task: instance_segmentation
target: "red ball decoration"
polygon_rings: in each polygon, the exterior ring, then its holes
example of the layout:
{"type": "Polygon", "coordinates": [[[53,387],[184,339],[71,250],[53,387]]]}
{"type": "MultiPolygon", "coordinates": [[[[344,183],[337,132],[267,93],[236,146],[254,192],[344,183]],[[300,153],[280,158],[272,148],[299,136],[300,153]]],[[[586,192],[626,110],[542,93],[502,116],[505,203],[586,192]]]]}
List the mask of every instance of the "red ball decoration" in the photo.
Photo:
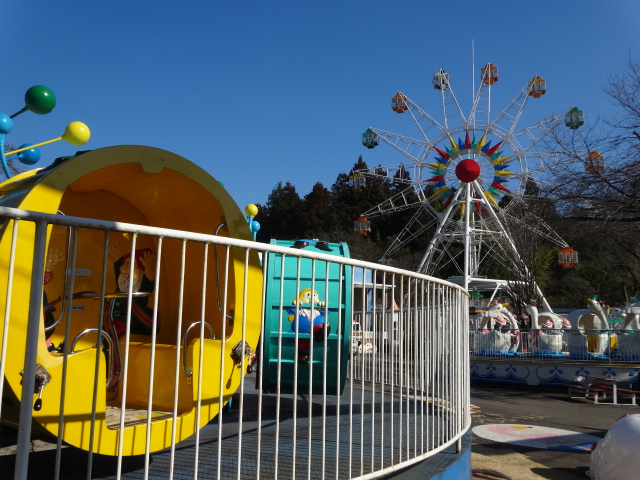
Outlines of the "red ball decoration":
{"type": "Polygon", "coordinates": [[[477,179],[480,175],[480,166],[476,160],[470,159],[465,159],[458,163],[456,167],[455,172],[457,177],[461,182],[470,183],[477,179]]]}

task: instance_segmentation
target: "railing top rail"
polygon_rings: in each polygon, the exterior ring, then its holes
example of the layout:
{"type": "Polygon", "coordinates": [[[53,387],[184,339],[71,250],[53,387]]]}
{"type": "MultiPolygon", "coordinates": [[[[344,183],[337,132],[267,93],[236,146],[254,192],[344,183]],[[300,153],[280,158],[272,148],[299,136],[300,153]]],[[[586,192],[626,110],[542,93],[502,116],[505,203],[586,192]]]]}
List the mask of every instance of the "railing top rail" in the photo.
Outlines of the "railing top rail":
{"type": "MultiPolygon", "coordinates": [[[[15,219],[81,228],[90,228],[108,231],[113,231],[190,241],[257,250],[291,256],[295,256],[335,263],[339,263],[369,270],[373,269],[371,263],[354,259],[337,257],[332,255],[251,241],[192,232],[120,222],[110,221],[63,215],[59,215],[0,206],[0,219],[15,219]]],[[[378,271],[407,276],[417,279],[424,280],[454,289],[463,293],[467,293],[462,286],[439,278],[384,265],[375,265],[378,271]]]]}

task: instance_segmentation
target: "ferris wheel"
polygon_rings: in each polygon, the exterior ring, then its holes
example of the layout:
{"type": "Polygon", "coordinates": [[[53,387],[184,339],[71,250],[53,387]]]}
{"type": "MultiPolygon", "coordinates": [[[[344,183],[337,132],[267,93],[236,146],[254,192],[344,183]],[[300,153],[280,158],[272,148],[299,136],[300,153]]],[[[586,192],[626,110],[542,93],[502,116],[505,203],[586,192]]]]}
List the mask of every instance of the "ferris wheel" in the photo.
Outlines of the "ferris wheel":
{"type": "Polygon", "coordinates": [[[546,93],[546,81],[534,75],[498,115],[493,115],[491,104],[491,91],[498,79],[498,67],[489,62],[481,71],[481,78],[469,115],[465,116],[454,94],[450,75],[441,69],[433,75],[433,88],[441,95],[443,116],[439,122],[399,91],[391,100],[392,111],[409,116],[417,130],[417,139],[370,127],[363,133],[362,144],[368,148],[375,148],[382,140],[407,158],[404,162],[374,169],[354,171],[349,181],[356,188],[370,178],[387,179],[399,170],[407,171],[407,176],[395,176],[394,181],[407,184],[405,188],[361,215],[356,224],[356,231],[367,233],[369,219],[381,215],[412,209],[416,212],[390,245],[381,261],[385,261],[401,248],[426,231],[435,232],[417,268],[420,273],[432,274],[446,264],[453,264],[467,289],[474,279],[481,278],[483,261],[515,262],[522,266],[522,261],[506,226],[518,222],[543,237],[561,247],[569,248],[564,240],[526,206],[525,199],[528,187],[534,178],[537,183],[561,161],[557,156],[540,152],[537,148],[543,139],[564,122],[566,127],[576,129],[584,123],[584,113],[574,105],[521,129],[518,125],[528,101],[539,98],[546,93]],[[465,247],[458,256],[451,253],[461,248],[450,248],[455,243],[462,243],[465,247]]]}

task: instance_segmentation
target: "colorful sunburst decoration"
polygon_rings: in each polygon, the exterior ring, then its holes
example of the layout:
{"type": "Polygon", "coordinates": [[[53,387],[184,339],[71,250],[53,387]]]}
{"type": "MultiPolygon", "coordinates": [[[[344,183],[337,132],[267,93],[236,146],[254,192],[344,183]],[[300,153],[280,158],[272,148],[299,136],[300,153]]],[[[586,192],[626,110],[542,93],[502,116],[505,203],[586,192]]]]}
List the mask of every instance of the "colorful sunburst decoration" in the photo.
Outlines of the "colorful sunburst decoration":
{"type": "MultiPolygon", "coordinates": [[[[439,156],[435,157],[436,163],[426,163],[433,168],[432,172],[435,176],[426,180],[436,191],[430,196],[430,200],[440,200],[445,202],[445,208],[451,201],[454,193],[461,183],[479,182],[485,196],[489,202],[498,207],[497,198],[511,191],[504,185],[510,177],[517,174],[507,170],[512,156],[502,156],[501,146],[502,141],[491,147],[492,141],[487,141],[488,132],[484,132],[481,138],[477,141],[474,133],[472,140],[470,133],[466,131],[465,140],[459,138],[457,144],[449,135],[450,147],[445,146],[445,151],[433,146],[439,156]]],[[[476,202],[476,207],[479,213],[479,206],[476,202]]]]}

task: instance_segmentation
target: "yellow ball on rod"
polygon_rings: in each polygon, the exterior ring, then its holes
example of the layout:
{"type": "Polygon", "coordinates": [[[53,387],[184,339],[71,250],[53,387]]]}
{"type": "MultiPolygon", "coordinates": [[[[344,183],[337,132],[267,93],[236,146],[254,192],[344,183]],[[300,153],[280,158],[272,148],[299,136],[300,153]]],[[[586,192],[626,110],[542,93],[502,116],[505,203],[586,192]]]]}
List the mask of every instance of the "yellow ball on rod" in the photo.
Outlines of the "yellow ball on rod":
{"type": "Polygon", "coordinates": [[[90,139],[90,129],[82,122],[75,121],[68,124],[62,136],[57,138],[27,147],[9,152],[4,156],[13,155],[23,151],[61,140],[65,140],[72,144],[77,146],[85,144],[90,139]]]}
{"type": "Polygon", "coordinates": [[[87,143],[90,138],[90,130],[83,122],[75,121],[68,124],[61,138],[62,139],[67,141],[73,145],[79,146],[87,143]]]}
{"type": "Polygon", "coordinates": [[[258,213],[258,209],[256,205],[254,204],[247,204],[244,210],[245,215],[249,217],[255,217],[258,213]]]}

